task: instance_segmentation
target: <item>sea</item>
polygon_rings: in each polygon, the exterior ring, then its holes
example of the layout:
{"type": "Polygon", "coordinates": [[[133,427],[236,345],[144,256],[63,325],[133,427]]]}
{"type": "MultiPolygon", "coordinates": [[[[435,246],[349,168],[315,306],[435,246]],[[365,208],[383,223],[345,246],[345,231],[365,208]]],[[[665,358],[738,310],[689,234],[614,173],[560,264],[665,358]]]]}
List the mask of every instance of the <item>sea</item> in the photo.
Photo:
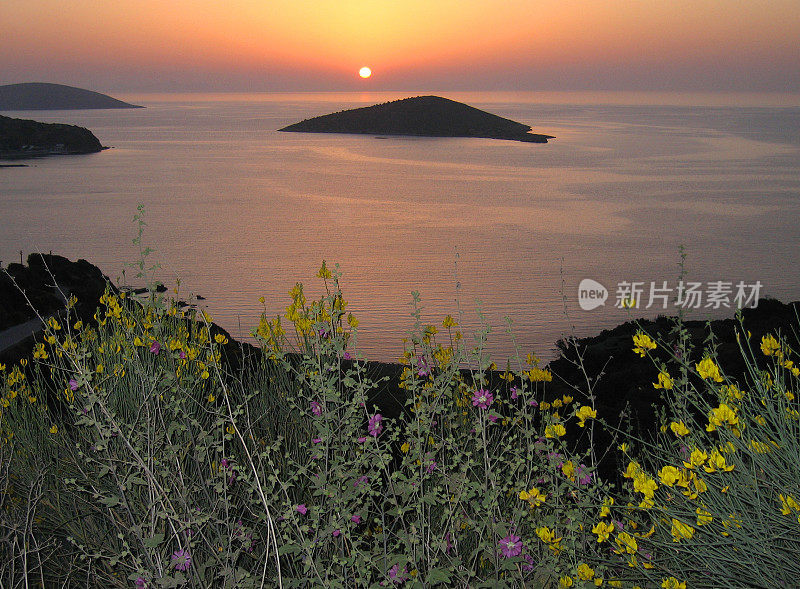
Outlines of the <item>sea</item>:
{"type": "Polygon", "coordinates": [[[284,315],[292,286],[302,281],[309,300],[323,295],[326,286],[315,276],[323,260],[341,273],[340,282],[349,309],[361,322],[352,348],[370,360],[397,360],[416,321],[439,326],[438,341],[447,344],[451,335],[440,324],[448,313],[458,322],[467,347],[482,347],[501,367],[531,353],[550,360],[560,339],[593,335],[627,320],[683,313],[690,319],[724,318],[766,296],[787,302],[800,299],[800,95],[750,94],[472,92],[438,94],[532,126],[535,132],[556,136],[546,145],[487,139],[283,133],[276,129],[318,115],[431,92],[363,93],[155,94],[115,96],[147,108],[128,110],[4,112],[10,116],[89,127],[108,149],[93,155],[51,157],[25,161],[26,167],[0,167],[0,260],[4,266],[39,250],[91,261],[116,283],[141,284],[130,265],[141,259],[134,216],[142,205],[146,224],[141,242],[154,250],[145,261],[176,298],[204,297],[197,303],[236,338],[248,340],[262,313],[284,315]]]}

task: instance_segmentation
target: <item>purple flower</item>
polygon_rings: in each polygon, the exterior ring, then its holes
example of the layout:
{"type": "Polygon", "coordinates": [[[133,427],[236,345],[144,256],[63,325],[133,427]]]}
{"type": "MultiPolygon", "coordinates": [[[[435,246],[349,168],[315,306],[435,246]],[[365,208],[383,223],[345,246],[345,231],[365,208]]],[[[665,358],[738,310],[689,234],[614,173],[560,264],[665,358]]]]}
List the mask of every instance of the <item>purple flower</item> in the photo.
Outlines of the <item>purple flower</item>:
{"type": "Polygon", "coordinates": [[[366,475],[362,475],[358,480],[354,482],[354,487],[356,488],[362,483],[368,483],[369,479],[366,475]]]}
{"type": "Polygon", "coordinates": [[[322,442],[322,439],[318,437],[312,439],[312,443],[317,444],[322,442]]]}
{"type": "Polygon", "coordinates": [[[181,360],[186,359],[187,355],[186,354],[183,350],[181,350],[178,355],[181,360]]]}
{"type": "Polygon", "coordinates": [[[400,584],[404,582],[408,579],[407,575],[407,571],[405,567],[401,570],[400,569],[399,564],[395,564],[394,566],[389,569],[388,573],[390,578],[394,584],[400,584]]]}
{"type": "Polygon", "coordinates": [[[380,434],[382,430],[382,426],[381,422],[383,418],[379,412],[369,419],[368,427],[368,431],[371,436],[376,437],[380,434]]]}
{"type": "Polygon", "coordinates": [[[576,474],[578,477],[578,485],[587,485],[592,481],[593,477],[593,473],[587,471],[587,467],[585,464],[581,463],[576,470],[576,474]]]}
{"type": "Polygon", "coordinates": [[[313,400],[310,404],[311,410],[313,414],[313,415],[318,416],[322,414],[322,405],[318,402],[313,400]]]}
{"type": "Polygon", "coordinates": [[[358,515],[354,515],[350,518],[353,523],[360,524],[361,522],[361,517],[358,515]]]}
{"type": "Polygon", "coordinates": [[[522,566],[523,571],[530,572],[534,570],[534,563],[533,559],[531,555],[526,553],[522,557],[528,563],[522,566]]]}
{"type": "Polygon", "coordinates": [[[144,588],[148,585],[147,584],[144,578],[140,577],[138,577],[135,582],[135,587],[140,588],[144,588]]]}
{"type": "Polygon", "coordinates": [[[340,529],[335,529],[332,534],[334,537],[338,537],[341,533],[340,529]]]}
{"type": "Polygon", "coordinates": [[[538,407],[538,402],[532,399],[529,403],[530,406],[534,407],[538,407]]]}
{"type": "Polygon", "coordinates": [[[427,472],[430,473],[434,471],[437,467],[438,465],[436,461],[431,461],[427,468],[427,472]]]}
{"type": "Polygon", "coordinates": [[[69,386],[73,392],[78,390],[79,386],[76,380],[74,379],[70,379],[68,385],[69,383],[69,386]]]}
{"type": "Polygon", "coordinates": [[[171,558],[172,562],[174,566],[175,570],[186,571],[190,568],[191,564],[191,557],[188,550],[181,549],[174,552],[171,558]]]}
{"type": "Polygon", "coordinates": [[[498,416],[493,414],[489,414],[488,416],[487,414],[487,419],[493,423],[497,422],[499,418],[498,416]]]}
{"type": "Polygon", "coordinates": [[[453,546],[451,539],[451,535],[449,531],[445,534],[444,540],[445,542],[445,549],[447,554],[450,554],[450,552],[453,546]]]}
{"type": "Polygon", "coordinates": [[[228,460],[229,459],[223,458],[220,462],[220,464],[223,468],[228,469],[230,468],[230,464],[228,460]]]}
{"type": "Polygon", "coordinates": [[[511,394],[511,399],[514,400],[518,398],[518,390],[516,386],[514,386],[510,388],[511,394]]]}
{"type": "Polygon", "coordinates": [[[511,533],[504,538],[499,542],[501,552],[504,557],[509,558],[521,555],[523,543],[521,542],[521,538],[511,533]]]}
{"type": "Polygon", "coordinates": [[[493,400],[493,396],[491,392],[487,390],[483,389],[479,389],[474,392],[472,399],[472,403],[473,405],[485,410],[492,404],[493,400]]]}
{"type": "Polygon", "coordinates": [[[346,360],[350,360],[352,359],[352,355],[347,351],[345,351],[343,355],[343,359],[346,360]]]}
{"type": "Polygon", "coordinates": [[[422,377],[426,376],[430,373],[430,369],[425,358],[420,356],[417,360],[418,376],[422,377]]]}
{"type": "Polygon", "coordinates": [[[159,354],[161,348],[161,344],[157,341],[153,341],[153,342],[150,347],[149,351],[154,354],[157,355],[159,354]]]}
{"type": "Polygon", "coordinates": [[[366,442],[367,438],[362,436],[356,439],[358,443],[362,443],[366,442]]]}
{"type": "Polygon", "coordinates": [[[306,514],[308,510],[305,504],[300,504],[296,506],[296,511],[302,515],[306,514]]]}

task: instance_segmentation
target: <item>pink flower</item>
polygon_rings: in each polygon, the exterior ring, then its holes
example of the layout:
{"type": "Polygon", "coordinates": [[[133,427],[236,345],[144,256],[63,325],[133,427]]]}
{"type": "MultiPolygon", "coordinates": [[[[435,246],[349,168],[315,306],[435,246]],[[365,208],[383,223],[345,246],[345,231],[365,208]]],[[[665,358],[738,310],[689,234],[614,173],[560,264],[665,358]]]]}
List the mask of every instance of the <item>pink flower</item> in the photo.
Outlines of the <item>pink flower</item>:
{"type": "Polygon", "coordinates": [[[489,414],[488,416],[487,414],[487,419],[493,423],[497,422],[499,418],[498,416],[493,414],[489,414]]]}
{"type": "Polygon", "coordinates": [[[500,540],[500,550],[503,556],[507,558],[518,556],[521,554],[523,544],[520,537],[519,537],[511,533],[504,538],[500,540]]]}
{"type": "Polygon", "coordinates": [[[317,444],[322,442],[322,439],[318,437],[312,439],[312,443],[317,444]]]}
{"type": "Polygon", "coordinates": [[[182,550],[175,551],[172,556],[171,559],[174,566],[175,570],[186,571],[190,568],[191,564],[191,556],[187,550],[181,549],[182,550]]]}
{"type": "Polygon", "coordinates": [[[296,511],[302,515],[306,514],[308,510],[305,504],[300,504],[296,506],[296,511]]]}
{"type": "Polygon", "coordinates": [[[335,529],[332,534],[334,537],[338,537],[341,533],[340,529],[335,529]]]}
{"type": "Polygon", "coordinates": [[[514,400],[518,398],[518,390],[516,386],[514,386],[510,388],[511,394],[511,399],[514,400]]]}
{"type": "Polygon", "coordinates": [[[472,399],[473,405],[485,410],[492,404],[493,400],[493,396],[491,392],[487,390],[483,389],[479,389],[474,392],[472,399]]]}
{"type": "Polygon", "coordinates": [[[150,347],[149,351],[154,354],[157,355],[159,354],[161,348],[161,344],[157,341],[153,341],[153,342],[150,347]]]}
{"type": "Polygon", "coordinates": [[[368,427],[368,431],[371,436],[376,437],[380,434],[382,430],[382,426],[381,422],[383,418],[379,412],[369,419],[368,427]]]}
{"type": "Polygon", "coordinates": [[[408,579],[407,575],[407,571],[405,567],[400,571],[399,564],[395,564],[394,566],[389,569],[388,573],[390,578],[394,584],[399,584],[404,583],[408,579]]]}
{"type": "Polygon", "coordinates": [[[529,403],[529,405],[534,407],[538,407],[538,402],[532,399],[529,403]]]}
{"type": "Polygon", "coordinates": [[[322,414],[322,405],[318,402],[313,400],[310,404],[311,410],[313,414],[313,415],[318,416],[322,414]]]}
{"type": "Polygon", "coordinates": [[[367,438],[362,436],[362,437],[357,438],[357,442],[359,443],[363,443],[366,442],[367,438]]]}
{"type": "Polygon", "coordinates": [[[354,515],[350,518],[353,523],[360,524],[361,522],[361,517],[358,515],[354,515]]]}

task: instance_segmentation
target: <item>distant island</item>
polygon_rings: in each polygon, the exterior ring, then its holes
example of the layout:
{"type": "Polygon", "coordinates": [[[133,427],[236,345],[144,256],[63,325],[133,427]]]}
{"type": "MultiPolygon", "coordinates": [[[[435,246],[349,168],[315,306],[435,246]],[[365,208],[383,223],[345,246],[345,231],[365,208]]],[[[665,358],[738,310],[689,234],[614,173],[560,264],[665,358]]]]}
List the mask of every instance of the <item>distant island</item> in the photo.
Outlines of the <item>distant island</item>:
{"type": "Polygon", "coordinates": [[[545,144],[553,136],[531,133],[530,126],[501,117],[456,101],[436,96],[421,96],[398,100],[382,104],[348,110],[304,120],[280,129],[285,132],[341,133],[356,134],[422,136],[431,137],[467,137],[501,139],[545,144]]]}
{"type": "Polygon", "coordinates": [[[52,155],[64,155],[94,153],[104,149],[97,137],[89,130],[78,126],[54,123],[43,123],[31,120],[10,118],[0,115],[0,159],[14,159],[52,155]]]}
{"type": "Polygon", "coordinates": [[[46,83],[20,83],[0,86],[0,111],[33,110],[59,110],[144,108],[140,106],[130,104],[100,93],[65,85],[46,83]]]}

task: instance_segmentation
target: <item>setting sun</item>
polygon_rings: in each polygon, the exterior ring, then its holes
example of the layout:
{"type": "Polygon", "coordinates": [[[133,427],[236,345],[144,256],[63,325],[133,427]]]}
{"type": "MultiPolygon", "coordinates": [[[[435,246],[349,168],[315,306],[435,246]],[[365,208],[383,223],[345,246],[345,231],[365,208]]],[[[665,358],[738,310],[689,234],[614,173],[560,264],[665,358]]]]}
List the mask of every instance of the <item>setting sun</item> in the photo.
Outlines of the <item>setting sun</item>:
{"type": "Polygon", "coordinates": [[[359,72],[360,77],[365,79],[370,77],[372,73],[370,68],[365,66],[360,69],[359,72]]]}

